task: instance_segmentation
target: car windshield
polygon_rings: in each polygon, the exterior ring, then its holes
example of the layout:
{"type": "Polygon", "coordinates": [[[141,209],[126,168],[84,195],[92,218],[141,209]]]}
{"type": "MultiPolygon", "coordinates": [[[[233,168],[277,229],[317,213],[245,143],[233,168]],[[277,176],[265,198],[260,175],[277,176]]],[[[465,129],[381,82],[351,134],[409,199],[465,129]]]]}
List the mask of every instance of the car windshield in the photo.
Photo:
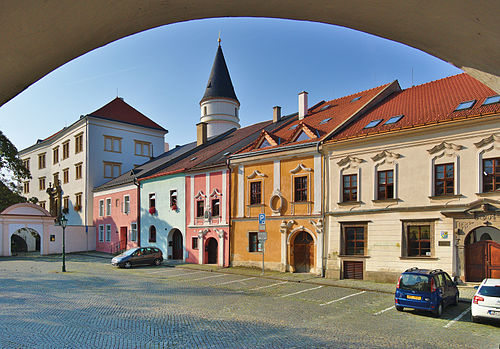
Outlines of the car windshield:
{"type": "Polygon", "coordinates": [[[412,274],[402,274],[399,285],[399,289],[407,290],[425,292],[430,292],[430,283],[429,276],[424,275],[412,274]]]}
{"type": "Polygon", "coordinates": [[[119,255],[120,257],[123,256],[128,256],[134,253],[137,249],[132,249],[128,250],[119,255]]]}
{"type": "Polygon", "coordinates": [[[478,295],[486,296],[491,297],[500,297],[500,286],[482,286],[478,291],[478,295]]]}

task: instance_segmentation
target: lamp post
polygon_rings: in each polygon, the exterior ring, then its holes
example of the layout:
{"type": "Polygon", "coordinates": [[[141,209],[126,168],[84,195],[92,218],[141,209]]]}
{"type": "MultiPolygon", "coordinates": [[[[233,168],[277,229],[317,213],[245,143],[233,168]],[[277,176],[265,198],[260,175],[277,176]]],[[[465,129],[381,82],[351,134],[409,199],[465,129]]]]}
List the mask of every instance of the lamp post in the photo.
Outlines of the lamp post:
{"type": "Polygon", "coordinates": [[[68,219],[62,214],[61,214],[57,222],[57,225],[61,226],[63,230],[62,241],[62,262],[63,260],[62,268],[62,272],[66,272],[65,259],[65,229],[67,225],[68,219]]]}

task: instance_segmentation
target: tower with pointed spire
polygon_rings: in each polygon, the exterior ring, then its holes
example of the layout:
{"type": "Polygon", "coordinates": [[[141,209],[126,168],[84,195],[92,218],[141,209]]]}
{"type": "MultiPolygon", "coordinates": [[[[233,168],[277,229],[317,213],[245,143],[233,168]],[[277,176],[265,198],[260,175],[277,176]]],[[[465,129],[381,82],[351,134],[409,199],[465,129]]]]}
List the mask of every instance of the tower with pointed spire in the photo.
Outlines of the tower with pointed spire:
{"type": "Polygon", "coordinates": [[[207,137],[211,137],[222,133],[234,128],[240,128],[239,119],[239,110],[240,104],[236,96],[222,50],[219,36],[218,43],[218,47],[210,75],[204,95],[200,102],[201,114],[200,121],[206,123],[207,127],[207,137]]]}

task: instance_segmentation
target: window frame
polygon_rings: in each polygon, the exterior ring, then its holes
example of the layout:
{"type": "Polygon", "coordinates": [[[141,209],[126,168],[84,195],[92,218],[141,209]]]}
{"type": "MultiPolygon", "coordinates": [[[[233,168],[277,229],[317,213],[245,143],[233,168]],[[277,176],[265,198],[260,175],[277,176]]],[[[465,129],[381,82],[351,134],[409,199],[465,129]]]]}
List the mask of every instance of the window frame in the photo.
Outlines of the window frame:
{"type": "Polygon", "coordinates": [[[80,193],[75,193],[75,207],[78,206],[83,207],[82,204],[82,198],[83,192],[78,192],[80,193]]]}
{"type": "Polygon", "coordinates": [[[148,193],[148,201],[149,209],[154,208],[156,208],[156,193],[148,193]]]}
{"type": "Polygon", "coordinates": [[[124,195],[123,198],[123,213],[125,214],[129,214],[130,212],[130,195],[124,195]]]}
{"type": "Polygon", "coordinates": [[[148,242],[152,243],[156,243],[157,237],[156,238],[157,233],[156,228],[154,225],[151,225],[149,229],[149,231],[148,242]]]}
{"type": "Polygon", "coordinates": [[[45,191],[46,189],[46,178],[45,176],[43,177],[39,177],[39,190],[41,191],[45,191]]]}
{"type": "Polygon", "coordinates": [[[341,231],[342,241],[341,247],[342,255],[347,256],[358,257],[367,255],[368,231],[368,223],[341,223],[341,231]],[[348,242],[352,240],[347,240],[348,229],[363,229],[363,240],[357,240],[357,231],[354,232],[355,236],[353,240],[355,244],[354,253],[348,253],[348,242]],[[355,252],[357,250],[356,245],[361,242],[363,243],[363,253],[361,254],[355,252]]]}
{"type": "Polygon", "coordinates": [[[62,170],[63,172],[63,184],[65,184],[69,183],[69,168],[66,168],[62,170]]]}
{"type": "Polygon", "coordinates": [[[218,198],[213,198],[211,201],[211,216],[214,217],[220,217],[220,211],[221,213],[220,206],[220,199],[218,198]],[[217,207],[217,210],[215,210],[215,207],[217,207]]]}
{"type": "Polygon", "coordinates": [[[377,190],[377,200],[387,200],[394,199],[395,197],[395,189],[394,191],[395,183],[394,172],[396,172],[392,169],[387,169],[389,170],[377,170],[377,180],[376,184],[377,190]],[[385,175],[385,183],[381,184],[380,181],[381,180],[380,176],[383,172],[385,175]],[[381,192],[380,188],[383,186],[385,189],[385,193],[384,197],[381,197],[381,192]],[[392,181],[391,183],[388,183],[388,173],[391,173],[392,181]],[[392,195],[390,198],[388,195],[388,188],[393,188],[391,189],[392,193],[392,195]]]}
{"type": "Polygon", "coordinates": [[[192,237],[192,241],[190,242],[192,242],[191,247],[193,250],[197,250],[199,249],[198,244],[198,239],[199,241],[198,237],[192,237]]]}
{"type": "Polygon", "coordinates": [[[131,222],[130,229],[130,237],[131,241],[136,242],[137,240],[137,222],[131,222]]]}
{"type": "Polygon", "coordinates": [[[342,193],[341,191],[342,198],[342,202],[355,202],[359,201],[359,193],[358,184],[359,176],[358,172],[353,174],[342,174],[342,193]],[[349,176],[349,182],[350,186],[348,187],[345,186],[345,178],[349,176]],[[349,190],[349,198],[347,201],[346,199],[344,190],[349,190]],[[353,189],[357,190],[356,191],[356,195],[354,199],[352,193],[353,189]],[[355,177],[355,186],[352,186],[353,183],[352,178],[355,177]]]}
{"type": "Polygon", "coordinates": [[[102,200],[99,200],[99,217],[104,217],[105,210],[104,199],[100,199],[102,200]]]}
{"type": "Polygon", "coordinates": [[[62,143],[62,160],[68,159],[70,154],[69,147],[70,142],[71,141],[67,140],[62,143]]]}
{"type": "Polygon", "coordinates": [[[152,155],[152,151],[151,142],[136,140],[134,140],[134,155],[138,156],[147,157],[151,157],[152,155]],[[137,152],[137,148],[138,144],[140,147],[140,152],[137,152]],[[145,153],[144,154],[144,149],[147,149],[147,152],[145,153]]]}
{"type": "Polygon", "coordinates": [[[117,177],[121,175],[122,173],[121,169],[122,163],[106,161],[103,161],[103,178],[108,178],[112,179],[117,177]],[[106,172],[106,167],[110,168],[110,175],[108,176],[106,172]],[[115,173],[115,169],[117,169],[118,173],[116,176],[115,173]]]}
{"type": "Polygon", "coordinates": [[[76,164],[75,165],[75,180],[82,179],[83,162],[81,162],[76,164]]]}
{"type": "Polygon", "coordinates": [[[253,253],[261,253],[262,251],[262,245],[258,238],[258,232],[248,232],[248,252],[253,253]],[[253,241],[252,237],[255,237],[255,241],[253,241]]]}
{"type": "Polygon", "coordinates": [[[98,237],[99,241],[100,242],[104,242],[104,224],[100,224],[102,225],[99,225],[98,237]]]}
{"type": "Polygon", "coordinates": [[[106,242],[110,242],[111,240],[111,224],[106,224],[105,236],[105,240],[106,242]]]}
{"type": "Polygon", "coordinates": [[[24,194],[28,194],[29,192],[29,181],[25,181],[24,183],[23,181],[23,192],[24,194]]]}
{"type": "Polygon", "coordinates": [[[111,198],[106,198],[105,201],[105,216],[110,216],[112,212],[112,202],[111,198]]]}
{"type": "Polygon", "coordinates": [[[53,156],[53,164],[55,164],[59,163],[59,146],[55,146],[57,147],[52,148],[53,156]]]}
{"type": "Polygon", "coordinates": [[[455,194],[455,163],[442,163],[434,164],[434,196],[450,196],[455,194]],[[452,177],[447,177],[447,166],[452,166],[453,173],[452,177]],[[440,168],[443,167],[443,178],[438,180],[438,168],[440,168]],[[443,182],[443,193],[438,193],[438,182],[443,182]],[[446,193],[450,186],[449,182],[451,182],[452,193],[446,193]]]}
{"type": "Polygon", "coordinates": [[[83,151],[83,132],[80,133],[74,136],[75,138],[75,154],[77,154],[83,151]]]}
{"type": "Polygon", "coordinates": [[[196,202],[195,211],[195,217],[198,218],[204,218],[205,210],[205,200],[203,199],[199,199],[194,202],[196,202]],[[200,212],[200,207],[201,209],[201,215],[200,212]]]}
{"type": "Polygon", "coordinates": [[[122,139],[123,138],[114,136],[108,135],[103,135],[104,139],[104,148],[103,150],[107,152],[120,153],[122,153],[122,139]],[[115,150],[115,141],[117,141],[118,146],[118,150],[115,150]],[[107,141],[110,141],[110,149],[107,149],[107,141]]]}
{"type": "Polygon", "coordinates": [[[500,191],[500,181],[499,180],[497,184],[497,176],[500,177],[500,157],[496,157],[494,158],[490,158],[482,159],[482,185],[481,192],[484,193],[493,193],[499,191],[500,191]],[[492,163],[492,173],[490,174],[486,174],[485,176],[486,170],[485,161],[491,161],[492,163]],[[491,176],[492,180],[491,179],[491,184],[492,190],[485,190],[485,187],[487,184],[485,179],[489,177],[487,176],[491,176]],[[494,164],[497,162],[499,163],[498,169],[496,168],[498,167],[494,164]],[[499,189],[494,189],[498,185],[499,189]]]}
{"type": "Polygon", "coordinates": [[[249,182],[249,205],[261,205],[262,203],[262,187],[263,185],[262,180],[255,180],[249,182]],[[259,194],[259,198],[258,202],[253,200],[254,196],[253,197],[254,194],[252,190],[252,186],[257,184],[259,185],[260,189],[258,193],[259,194]]]}
{"type": "Polygon", "coordinates": [[[293,178],[293,202],[306,202],[310,201],[309,198],[309,176],[307,175],[294,175],[293,178]],[[298,188],[297,185],[297,179],[303,180],[305,183],[305,188],[298,188]],[[299,193],[302,197],[303,196],[305,191],[305,198],[304,200],[297,198],[297,197],[299,193]]]}
{"type": "Polygon", "coordinates": [[[45,169],[46,167],[46,153],[44,152],[45,153],[38,154],[38,169],[45,169]]]}
{"type": "Polygon", "coordinates": [[[402,258],[417,259],[430,259],[435,258],[436,249],[435,248],[435,219],[423,219],[421,220],[402,220],[402,232],[401,255],[402,258]],[[408,239],[409,228],[416,226],[429,226],[430,244],[430,255],[414,256],[409,256],[409,237],[408,239]]]}

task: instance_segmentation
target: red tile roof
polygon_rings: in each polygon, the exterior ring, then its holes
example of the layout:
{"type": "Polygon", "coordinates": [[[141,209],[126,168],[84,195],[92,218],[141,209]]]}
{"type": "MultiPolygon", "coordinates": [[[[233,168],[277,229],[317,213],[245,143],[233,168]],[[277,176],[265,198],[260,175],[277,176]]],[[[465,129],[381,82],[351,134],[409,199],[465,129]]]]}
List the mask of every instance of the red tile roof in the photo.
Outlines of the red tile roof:
{"type": "Polygon", "coordinates": [[[167,132],[163,127],[159,125],[143,114],[128,104],[120,97],[116,97],[115,99],[110,102],[99,109],[89,114],[90,116],[94,116],[102,118],[126,123],[145,127],[160,130],[167,132]]]}
{"type": "Polygon", "coordinates": [[[497,94],[497,93],[473,78],[464,73],[409,88],[394,93],[347,127],[335,135],[331,140],[338,140],[363,136],[371,134],[390,132],[425,125],[430,125],[442,122],[480,116],[485,116],[500,112],[500,103],[491,104],[486,106],[481,106],[486,98],[497,94]],[[461,102],[476,100],[472,108],[459,111],[454,111],[461,102]],[[389,125],[385,125],[386,120],[398,115],[405,115],[397,122],[389,125]],[[377,126],[365,129],[366,125],[372,121],[382,119],[377,126]]]}

